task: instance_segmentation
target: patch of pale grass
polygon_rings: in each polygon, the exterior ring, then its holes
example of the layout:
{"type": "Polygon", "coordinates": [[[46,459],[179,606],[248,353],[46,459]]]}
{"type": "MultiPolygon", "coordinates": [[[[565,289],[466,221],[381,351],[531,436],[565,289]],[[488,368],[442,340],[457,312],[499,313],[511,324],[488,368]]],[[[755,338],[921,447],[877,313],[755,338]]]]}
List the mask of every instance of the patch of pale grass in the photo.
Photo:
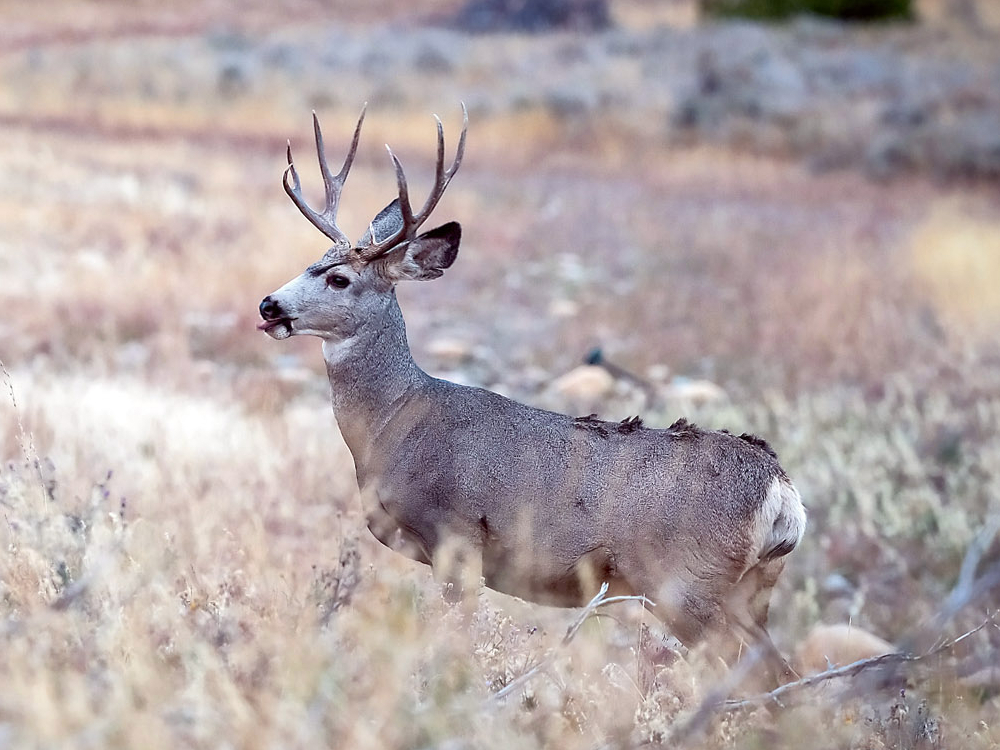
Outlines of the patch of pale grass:
{"type": "MultiPolygon", "coordinates": [[[[18,391],[25,424],[35,437],[33,446],[0,472],[0,544],[0,622],[5,644],[0,666],[0,729],[19,746],[191,747],[308,747],[334,745],[364,748],[411,747],[465,736],[495,748],[526,741],[584,748],[613,731],[629,733],[638,694],[634,679],[612,673],[606,639],[614,627],[592,624],[552,666],[550,676],[532,688],[529,709],[516,697],[501,705],[488,702],[489,693],[530,667],[560,636],[568,616],[542,612],[528,625],[517,623],[485,601],[471,619],[444,603],[424,570],[363,544],[360,561],[353,539],[360,524],[355,508],[349,459],[320,401],[290,405],[279,414],[248,413],[237,403],[165,391],[136,381],[40,376],[18,391]]],[[[627,646],[618,648],[626,675],[632,662],[627,646]]],[[[2,444],[11,447],[24,441],[5,431],[2,444]]],[[[14,384],[28,381],[15,371],[14,384]]]]}
{"type": "Polygon", "coordinates": [[[925,220],[914,230],[909,247],[909,260],[914,274],[936,310],[947,322],[960,329],[968,328],[978,332],[995,331],[1000,324],[1000,221],[995,214],[976,210],[952,200],[935,204],[925,220]]]}
{"type": "Polygon", "coordinates": [[[583,748],[612,733],[629,733],[639,697],[628,639],[609,650],[614,621],[590,624],[539,684],[499,705],[488,702],[489,694],[526,670],[557,642],[571,617],[558,611],[525,609],[526,622],[513,620],[485,598],[471,620],[444,603],[425,569],[391,555],[366,538],[357,552],[358,515],[350,458],[336,434],[327,403],[316,398],[290,402],[280,412],[251,410],[232,398],[178,392],[127,378],[14,372],[18,408],[31,443],[6,419],[0,441],[12,460],[0,472],[0,624],[6,645],[0,664],[0,728],[20,746],[219,747],[229,742],[248,747],[408,747],[468,736],[491,748],[527,741],[583,748]]]}
{"type": "Polygon", "coordinates": [[[610,4],[615,22],[627,28],[641,30],[663,26],[678,28],[690,28],[696,25],[699,19],[698,0],[670,0],[666,2],[658,2],[654,0],[627,0],[623,2],[610,4]]]}

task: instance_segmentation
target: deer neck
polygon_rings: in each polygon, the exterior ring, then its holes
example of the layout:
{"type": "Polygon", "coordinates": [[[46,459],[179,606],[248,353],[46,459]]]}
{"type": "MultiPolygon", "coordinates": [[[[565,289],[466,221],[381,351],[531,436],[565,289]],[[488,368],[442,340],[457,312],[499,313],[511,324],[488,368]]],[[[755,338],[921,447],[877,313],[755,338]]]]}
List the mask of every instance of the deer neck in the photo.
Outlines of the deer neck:
{"type": "Polygon", "coordinates": [[[373,449],[391,428],[395,418],[429,378],[414,362],[408,345],[403,317],[394,293],[380,316],[370,321],[352,338],[339,341],[323,340],[323,352],[330,384],[333,410],[342,434],[355,459],[359,472],[373,455],[373,449]]]}

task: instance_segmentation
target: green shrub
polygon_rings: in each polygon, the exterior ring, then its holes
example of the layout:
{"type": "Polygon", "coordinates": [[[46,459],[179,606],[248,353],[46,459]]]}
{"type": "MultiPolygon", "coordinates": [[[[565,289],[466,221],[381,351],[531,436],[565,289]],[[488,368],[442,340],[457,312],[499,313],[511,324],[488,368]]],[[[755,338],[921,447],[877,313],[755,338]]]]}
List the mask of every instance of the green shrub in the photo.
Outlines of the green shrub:
{"type": "Polygon", "coordinates": [[[908,19],[913,17],[913,0],[700,0],[701,8],[704,15],[722,17],[740,17],[758,19],[781,19],[800,14],[811,14],[852,21],[864,21],[898,19],[908,19]]]}

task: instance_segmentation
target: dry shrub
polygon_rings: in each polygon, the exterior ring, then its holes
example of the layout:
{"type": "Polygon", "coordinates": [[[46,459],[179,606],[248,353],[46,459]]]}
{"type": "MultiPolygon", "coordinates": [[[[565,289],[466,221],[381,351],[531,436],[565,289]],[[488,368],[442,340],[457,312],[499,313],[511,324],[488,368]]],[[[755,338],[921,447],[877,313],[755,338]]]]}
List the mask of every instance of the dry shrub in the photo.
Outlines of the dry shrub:
{"type": "Polygon", "coordinates": [[[516,697],[490,708],[487,696],[531,665],[561,634],[562,616],[545,615],[525,627],[484,601],[471,621],[446,604],[423,571],[414,576],[413,565],[350,540],[359,528],[349,459],[320,400],[271,414],[247,413],[236,403],[167,392],[132,381],[41,377],[20,392],[20,410],[30,443],[13,430],[2,437],[22,454],[0,473],[0,507],[3,511],[0,604],[6,645],[0,676],[9,688],[0,699],[0,718],[20,745],[75,744],[83,732],[100,746],[218,746],[228,740],[250,747],[346,744],[353,747],[411,747],[467,735],[499,748],[523,733],[543,744],[578,737],[569,746],[585,747],[591,732],[630,730],[635,684],[601,676],[609,662],[604,629],[590,628],[551,669],[564,677],[537,685],[527,708],[516,697]]]}
{"type": "MultiPolygon", "coordinates": [[[[641,658],[639,622],[621,609],[589,624],[567,648],[555,646],[573,615],[487,593],[473,616],[444,603],[427,570],[380,549],[361,529],[349,459],[321,396],[298,396],[278,410],[249,409],[216,383],[198,397],[116,375],[109,379],[14,372],[24,436],[6,419],[1,443],[16,452],[0,474],[0,545],[0,603],[6,647],[0,665],[0,720],[20,746],[100,746],[217,747],[229,741],[248,747],[338,745],[363,748],[435,746],[454,741],[480,747],[591,747],[596,743],[670,743],[673,733],[693,716],[718,673],[707,653],[651,674],[641,658]],[[555,649],[550,666],[502,702],[488,697],[555,649]]],[[[772,630],[787,652],[815,619],[851,618],[892,638],[934,610],[987,510],[1000,465],[996,442],[985,438],[1000,416],[995,378],[979,370],[971,393],[932,378],[920,384],[898,379],[879,397],[855,388],[786,400],[776,395],[754,406],[705,405],[690,415],[706,424],[747,427],[769,434],[806,496],[812,527],[805,543],[793,556],[772,608],[772,630]],[[825,587],[832,573],[849,581],[848,601],[825,587]],[[921,549],[918,569],[908,550],[921,549]]],[[[873,737],[907,737],[919,748],[930,720],[945,733],[973,731],[977,720],[995,721],[996,701],[970,711],[950,681],[946,693],[920,693],[893,709],[891,696],[849,705],[816,701],[776,719],[761,711],[732,714],[709,723],[703,746],[798,746],[804,721],[829,729],[825,748],[873,737]]]]}

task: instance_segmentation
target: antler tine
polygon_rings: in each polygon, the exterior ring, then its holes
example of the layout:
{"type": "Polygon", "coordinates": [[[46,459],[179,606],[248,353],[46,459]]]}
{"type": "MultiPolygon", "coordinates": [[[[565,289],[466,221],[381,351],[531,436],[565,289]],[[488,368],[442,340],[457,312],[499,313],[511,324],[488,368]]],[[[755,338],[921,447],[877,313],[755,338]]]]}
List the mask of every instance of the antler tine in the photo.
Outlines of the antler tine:
{"type": "Polygon", "coordinates": [[[295,197],[292,193],[299,194],[301,190],[301,185],[299,177],[294,165],[291,150],[290,140],[288,139],[286,149],[287,166],[283,175],[283,181],[287,193],[288,191],[291,198],[298,204],[295,197]],[[287,179],[290,173],[293,181],[293,187],[289,188],[287,184],[287,179]]]}
{"type": "Polygon", "coordinates": [[[393,235],[377,242],[375,237],[371,236],[371,244],[360,251],[364,260],[373,260],[395,246],[414,237],[418,228],[424,223],[438,203],[448,185],[460,166],[464,154],[468,125],[468,114],[466,106],[462,102],[463,118],[463,127],[454,161],[448,169],[444,168],[445,148],[442,120],[435,115],[437,131],[437,157],[435,169],[435,183],[423,206],[415,216],[409,200],[408,188],[403,168],[399,160],[390,147],[386,146],[395,169],[399,194],[399,205],[403,226],[393,235]]]}
{"type": "Polygon", "coordinates": [[[326,158],[324,143],[319,121],[315,111],[313,113],[314,129],[320,168],[323,176],[328,208],[332,205],[336,207],[339,201],[339,195],[355,157],[362,127],[366,112],[367,103],[362,110],[353,135],[351,146],[340,171],[336,176],[331,175],[326,158]]]}
{"type": "Polygon", "coordinates": [[[440,184],[444,175],[444,166],[445,148],[443,126],[441,119],[435,113],[434,118],[436,123],[437,133],[437,156],[435,174],[435,184],[440,184]]]}
{"type": "Polygon", "coordinates": [[[463,128],[460,137],[459,143],[456,152],[456,157],[450,172],[449,181],[457,170],[464,156],[469,120],[467,108],[463,101],[461,105],[463,113],[463,128]]]}
{"type": "Polygon", "coordinates": [[[387,144],[386,147],[394,166],[397,182],[400,209],[403,220],[403,224],[404,230],[413,224],[416,220],[412,212],[412,207],[409,200],[408,187],[404,171],[398,158],[387,144]]]}
{"type": "Polygon", "coordinates": [[[448,170],[444,170],[444,155],[445,149],[442,124],[435,114],[438,132],[438,156],[436,170],[436,187],[429,196],[420,214],[426,218],[436,206],[461,163],[464,153],[468,124],[468,114],[464,101],[461,106],[463,111],[463,127],[453,164],[448,170]]]}
{"type": "Polygon", "coordinates": [[[362,110],[355,129],[350,149],[339,173],[335,176],[331,174],[327,161],[321,127],[315,111],[313,113],[314,132],[320,169],[324,182],[326,206],[322,212],[317,212],[309,206],[302,196],[300,179],[294,166],[289,142],[287,152],[288,166],[283,177],[283,184],[286,192],[305,217],[334,242],[343,247],[351,247],[350,241],[336,224],[336,216],[341,192],[355,156],[366,111],[366,104],[362,110]],[[289,175],[292,179],[292,185],[287,184],[289,175]]]}

